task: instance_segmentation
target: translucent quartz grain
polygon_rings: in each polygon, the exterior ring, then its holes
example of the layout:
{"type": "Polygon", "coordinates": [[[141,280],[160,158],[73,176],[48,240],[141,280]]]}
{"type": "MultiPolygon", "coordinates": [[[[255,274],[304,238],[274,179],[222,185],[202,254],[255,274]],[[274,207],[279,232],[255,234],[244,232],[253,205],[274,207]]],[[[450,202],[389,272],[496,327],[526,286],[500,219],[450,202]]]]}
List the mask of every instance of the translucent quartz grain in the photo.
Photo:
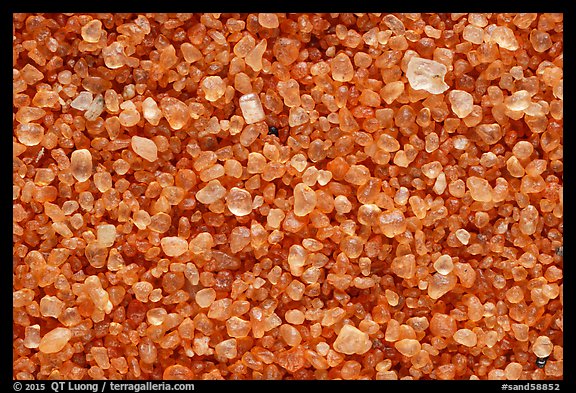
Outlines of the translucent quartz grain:
{"type": "Polygon", "coordinates": [[[470,191],[471,196],[475,201],[484,202],[488,202],[492,201],[492,188],[486,179],[484,179],[474,176],[472,176],[466,179],[466,185],[470,191]]]}
{"type": "Polygon", "coordinates": [[[233,49],[235,55],[240,58],[245,58],[248,53],[253,50],[256,44],[255,39],[251,35],[247,34],[242,37],[236,44],[233,49]]]}
{"type": "Polygon", "coordinates": [[[510,156],[510,158],[506,161],[506,165],[507,169],[511,176],[519,178],[523,177],[525,173],[524,169],[522,165],[516,156],[510,156]]]}
{"type": "Polygon", "coordinates": [[[524,90],[520,90],[515,92],[510,96],[505,98],[504,103],[509,110],[514,111],[522,111],[526,109],[531,103],[531,95],[528,91],[524,90]]]}
{"type": "Polygon", "coordinates": [[[29,85],[33,85],[35,84],[44,78],[44,74],[34,66],[30,64],[25,64],[21,70],[20,69],[20,74],[23,80],[29,85]]]}
{"type": "MultiPolygon", "coordinates": [[[[88,107],[84,114],[84,118],[89,121],[94,121],[101,115],[105,108],[105,102],[103,97],[101,94],[97,94],[92,101],[88,107]]],[[[139,117],[138,111],[135,111],[137,116],[139,117]]],[[[138,122],[136,121],[134,124],[138,122]]]]}
{"type": "Polygon", "coordinates": [[[90,352],[92,355],[95,361],[98,366],[99,367],[104,370],[110,368],[110,363],[107,348],[95,346],[91,348],[90,352]]]}
{"type": "Polygon", "coordinates": [[[172,236],[170,237],[165,237],[161,239],[161,245],[162,249],[167,256],[172,257],[177,257],[185,253],[188,249],[188,243],[185,239],[178,237],[172,236]]]}
{"type": "Polygon", "coordinates": [[[292,326],[287,324],[280,325],[279,332],[280,336],[288,345],[293,347],[300,344],[302,340],[302,337],[300,333],[296,328],[292,326]]]}
{"type": "Polygon", "coordinates": [[[287,261],[291,271],[293,275],[300,276],[302,272],[302,267],[304,266],[307,254],[306,250],[302,246],[298,245],[292,245],[289,250],[287,261]]]}
{"type": "Polygon", "coordinates": [[[26,106],[21,108],[20,108],[16,114],[16,120],[20,123],[29,123],[33,121],[41,119],[46,113],[46,111],[40,108],[26,106]]]}
{"type": "Polygon", "coordinates": [[[85,149],[80,149],[72,152],[70,159],[71,166],[71,170],[72,174],[77,181],[83,182],[89,179],[92,175],[92,156],[89,150],[85,149]]]}
{"type": "Polygon", "coordinates": [[[363,243],[362,239],[357,236],[348,236],[340,242],[340,247],[343,252],[351,259],[358,258],[362,254],[363,248],[363,243]]]}
{"type": "Polygon", "coordinates": [[[28,288],[24,288],[19,290],[12,293],[12,299],[13,307],[21,307],[28,306],[34,299],[34,291],[28,288]]]}
{"type": "Polygon", "coordinates": [[[457,342],[457,343],[468,347],[472,347],[476,346],[477,342],[477,336],[472,330],[468,329],[459,329],[454,333],[453,337],[455,342],[457,342]]]}
{"type": "Polygon", "coordinates": [[[547,165],[547,161],[542,159],[536,159],[527,164],[526,168],[525,166],[526,173],[530,176],[538,176],[542,174],[546,169],[547,165]]]}
{"type": "Polygon", "coordinates": [[[289,66],[297,60],[299,53],[299,48],[301,44],[299,40],[283,36],[279,36],[281,37],[276,38],[273,45],[272,50],[273,55],[278,61],[278,62],[284,66],[289,66]]]}
{"type": "Polygon", "coordinates": [[[87,91],[83,91],[78,94],[78,95],[70,104],[71,107],[78,110],[84,111],[88,109],[93,100],[93,94],[87,91]]]}
{"type": "Polygon", "coordinates": [[[193,379],[195,374],[187,367],[179,364],[175,364],[167,367],[164,370],[162,377],[163,380],[189,380],[193,379]]]}
{"type": "Polygon", "coordinates": [[[231,213],[237,216],[246,216],[252,212],[252,198],[251,194],[247,191],[233,186],[227,194],[225,199],[227,206],[231,213]]]}
{"type": "Polygon", "coordinates": [[[150,295],[153,290],[153,288],[152,284],[146,281],[140,281],[132,285],[132,289],[137,300],[144,303],[148,302],[150,295]]]}
{"type": "Polygon", "coordinates": [[[444,254],[439,257],[434,263],[434,269],[439,273],[445,275],[449,274],[454,268],[454,265],[452,259],[449,255],[444,254]]]}
{"type": "Polygon", "coordinates": [[[416,267],[415,258],[414,254],[408,254],[398,257],[394,258],[390,266],[391,271],[396,275],[403,278],[409,279],[414,277],[416,267]]]}
{"type": "Polygon", "coordinates": [[[189,245],[189,249],[192,253],[196,254],[200,254],[205,252],[211,248],[214,244],[214,240],[212,236],[208,233],[199,233],[195,238],[190,241],[189,245]]]}
{"type": "Polygon", "coordinates": [[[359,186],[365,184],[369,181],[370,177],[370,171],[366,166],[362,165],[351,165],[345,175],[344,180],[352,184],[359,186]]]}
{"type": "Polygon", "coordinates": [[[164,233],[168,231],[170,227],[171,223],[171,216],[163,212],[159,212],[150,217],[148,213],[149,219],[144,214],[143,221],[148,223],[147,225],[150,230],[160,233],[164,233]]]}
{"type": "Polygon", "coordinates": [[[435,372],[437,379],[442,380],[453,380],[455,379],[456,371],[456,366],[453,364],[446,364],[439,366],[435,371],[435,372]]]}
{"type": "Polygon", "coordinates": [[[206,100],[213,102],[216,101],[224,95],[226,87],[225,83],[220,76],[208,76],[203,79],[200,86],[204,92],[206,100]]]}
{"type": "Polygon", "coordinates": [[[436,336],[447,338],[453,336],[457,329],[456,321],[452,316],[445,314],[439,313],[435,313],[432,317],[430,321],[430,329],[432,333],[436,336]]]}
{"type": "Polygon", "coordinates": [[[384,23],[395,35],[399,35],[400,36],[405,34],[406,28],[404,24],[399,18],[392,14],[387,14],[382,19],[384,23]]]}
{"type": "Polygon", "coordinates": [[[246,124],[253,124],[265,120],[265,113],[262,106],[259,96],[255,93],[252,93],[243,95],[239,98],[239,103],[242,114],[245,120],[246,124]]]}
{"type": "Polygon", "coordinates": [[[81,35],[84,41],[91,43],[97,43],[100,39],[102,31],[102,22],[96,19],[89,22],[82,27],[81,31],[81,35]]]}
{"type": "Polygon", "coordinates": [[[427,177],[431,179],[434,179],[438,177],[442,170],[442,166],[440,162],[436,161],[432,161],[432,162],[422,165],[421,169],[423,174],[427,177]]]}
{"type": "Polygon", "coordinates": [[[460,135],[453,138],[453,145],[455,149],[460,150],[464,150],[469,146],[470,142],[466,137],[460,135]]]}
{"type": "Polygon", "coordinates": [[[521,363],[516,362],[512,362],[507,365],[504,370],[505,374],[507,380],[516,380],[520,379],[522,375],[523,367],[521,363]]]}
{"type": "Polygon", "coordinates": [[[345,214],[350,212],[352,208],[352,204],[350,202],[345,196],[341,195],[340,195],[335,198],[334,203],[334,207],[337,213],[341,214],[345,214]]]}
{"type": "Polygon", "coordinates": [[[447,186],[447,182],[445,173],[441,172],[436,179],[436,180],[433,187],[434,192],[438,195],[439,195],[443,194],[447,186]]]}
{"type": "Polygon", "coordinates": [[[201,59],[202,58],[202,54],[199,49],[198,49],[193,45],[191,43],[185,42],[180,46],[184,59],[187,63],[193,63],[201,59]]]}
{"type": "Polygon", "coordinates": [[[198,202],[205,204],[211,204],[215,202],[224,197],[226,193],[226,189],[222,185],[219,180],[211,180],[201,189],[196,193],[196,198],[198,202]]]}
{"type": "Polygon", "coordinates": [[[361,355],[369,351],[372,346],[372,342],[369,337],[368,334],[351,325],[347,324],[341,328],[336,339],[333,344],[333,347],[335,351],[348,355],[358,354],[361,355]]]}
{"type": "Polygon", "coordinates": [[[485,167],[488,168],[492,167],[497,164],[497,156],[492,152],[486,152],[488,153],[483,153],[480,159],[480,164],[485,167]]]}
{"type": "Polygon", "coordinates": [[[319,170],[317,173],[317,181],[320,186],[324,186],[328,184],[332,178],[332,172],[323,170],[319,170]]]}
{"type": "Polygon", "coordinates": [[[113,306],[109,299],[110,299],[108,292],[102,288],[102,284],[98,276],[89,276],[85,279],[84,286],[85,291],[97,310],[105,312],[107,314],[111,312],[113,306]]]}
{"type": "Polygon", "coordinates": [[[309,116],[305,110],[303,108],[299,107],[294,107],[296,108],[291,108],[289,112],[289,126],[292,127],[296,127],[306,123],[309,121],[309,116]]]}
{"type": "Polygon", "coordinates": [[[195,296],[195,300],[198,305],[203,308],[209,308],[216,298],[216,291],[212,288],[205,288],[198,291],[195,296]]]}
{"type": "Polygon", "coordinates": [[[390,153],[397,151],[400,149],[400,143],[397,139],[390,135],[386,134],[382,134],[376,143],[378,147],[390,153]]]}
{"type": "Polygon", "coordinates": [[[518,13],[513,19],[512,21],[516,27],[517,26],[520,29],[525,29],[529,27],[538,17],[538,13],[518,13]]]}
{"type": "Polygon", "coordinates": [[[532,346],[532,352],[539,358],[545,358],[549,356],[552,352],[554,346],[552,342],[549,337],[545,336],[538,336],[534,342],[532,346]]]}
{"type": "Polygon", "coordinates": [[[217,155],[211,151],[202,152],[194,159],[193,167],[196,171],[200,172],[211,167],[211,166],[217,162],[217,155]]]}
{"type": "Polygon", "coordinates": [[[32,100],[32,105],[39,107],[53,108],[59,103],[58,94],[56,91],[46,90],[38,90],[33,99],[32,100]]]}
{"type": "Polygon", "coordinates": [[[484,31],[483,29],[476,26],[470,24],[465,26],[463,31],[462,33],[462,37],[467,41],[478,45],[483,43],[484,35],[484,31]]]}
{"type": "Polygon", "coordinates": [[[501,139],[503,135],[502,130],[500,125],[496,123],[490,124],[482,124],[476,127],[476,133],[481,137],[482,141],[489,145],[495,144],[501,139]]]}
{"type": "Polygon", "coordinates": [[[387,289],[385,292],[385,296],[389,305],[390,305],[393,307],[397,306],[399,302],[399,297],[397,293],[387,289]]]}
{"type": "MultiPolygon", "coordinates": [[[[168,122],[171,128],[178,130],[182,128],[188,121],[190,117],[188,106],[181,101],[173,97],[164,97],[160,102],[160,108],[163,115],[168,122]]],[[[146,108],[151,116],[155,122],[157,117],[159,118],[157,110],[152,103],[148,102],[146,108]]],[[[144,110],[144,103],[143,108],[144,110]]]]}
{"type": "Polygon", "coordinates": [[[531,30],[529,38],[530,42],[535,51],[541,53],[546,51],[552,47],[553,43],[551,39],[549,33],[537,30],[531,30]]]}
{"type": "Polygon", "coordinates": [[[237,253],[239,252],[250,243],[251,234],[249,229],[245,227],[235,227],[232,231],[229,238],[230,248],[233,253],[237,253]]]}
{"type": "Polygon", "coordinates": [[[292,78],[286,81],[279,81],[277,87],[279,95],[283,98],[285,105],[291,108],[300,106],[302,102],[300,92],[300,87],[299,83],[292,78]]]}
{"type": "Polygon", "coordinates": [[[536,207],[532,205],[529,205],[520,211],[520,216],[518,221],[520,230],[523,234],[528,235],[532,235],[536,232],[538,224],[539,213],[536,207]]]}
{"type": "Polygon", "coordinates": [[[70,329],[59,327],[57,327],[44,335],[41,339],[40,343],[38,348],[40,352],[47,354],[56,353],[61,351],[73,336],[72,332],[70,329]]]}
{"type": "Polygon", "coordinates": [[[64,302],[63,302],[55,296],[49,296],[47,295],[42,298],[40,302],[40,312],[43,316],[48,317],[58,318],[61,314],[64,308],[64,302]]]}
{"type": "Polygon", "coordinates": [[[167,70],[171,68],[175,65],[177,61],[177,57],[176,55],[174,46],[170,44],[162,49],[160,53],[159,65],[162,70],[167,70]]]}
{"type": "Polygon", "coordinates": [[[468,116],[472,112],[473,108],[473,98],[471,94],[465,91],[459,90],[451,90],[448,95],[451,104],[451,108],[454,113],[460,118],[464,118],[468,116]]]}
{"type": "Polygon", "coordinates": [[[250,331],[251,327],[250,322],[236,316],[233,316],[226,321],[226,328],[227,332],[230,337],[237,338],[246,337],[250,331]]]}
{"type": "Polygon", "coordinates": [[[377,92],[370,90],[364,89],[366,90],[363,90],[361,95],[359,98],[360,103],[364,104],[363,105],[375,107],[379,107],[381,102],[381,98],[379,94],[377,92]]]}
{"type": "Polygon", "coordinates": [[[330,65],[332,74],[332,78],[336,81],[341,82],[347,82],[351,81],[354,75],[354,69],[351,61],[348,55],[344,53],[340,53],[332,59],[330,65]]]}
{"type": "Polygon", "coordinates": [[[97,227],[97,238],[98,242],[101,247],[112,247],[116,239],[117,234],[116,227],[111,224],[102,224],[97,227]]]}
{"type": "Polygon", "coordinates": [[[516,158],[523,160],[529,158],[532,154],[534,150],[534,146],[530,142],[526,141],[518,141],[514,146],[512,149],[512,152],[516,158]]]}
{"type": "Polygon", "coordinates": [[[279,26],[279,22],[278,17],[276,14],[272,13],[259,13],[258,16],[258,21],[261,26],[265,28],[273,29],[278,27],[279,26]]]}
{"type": "Polygon", "coordinates": [[[130,105],[125,105],[125,107],[119,115],[118,120],[121,125],[125,127],[132,127],[138,124],[140,120],[140,114],[135,108],[130,105]]]}
{"type": "Polygon", "coordinates": [[[508,50],[513,51],[517,50],[519,48],[519,44],[515,36],[513,31],[509,28],[505,26],[498,26],[492,30],[491,35],[491,40],[497,43],[501,47],[508,50]]]}
{"type": "Polygon", "coordinates": [[[288,310],[285,314],[285,320],[289,323],[296,325],[299,325],[305,322],[305,315],[302,311],[298,310],[288,310]]]}
{"type": "Polygon", "coordinates": [[[286,289],[285,293],[293,300],[298,301],[302,299],[303,293],[305,288],[304,285],[300,281],[296,280],[292,280],[291,282],[286,289]]]}
{"type": "Polygon", "coordinates": [[[246,55],[245,59],[246,65],[248,65],[253,71],[257,72],[262,70],[262,59],[267,47],[267,39],[263,39],[246,55]]]}
{"type": "Polygon", "coordinates": [[[514,304],[518,303],[523,300],[524,296],[523,289],[518,286],[514,286],[506,291],[506,298],[509,302],[514,304]]]}
{"type": "Polygon", "coordinates": [[[447,72],[447,68],[444,64],[431,60],[418,57],[412,57],[408,63],[406,74],[411,87],[416,90],[424,90],[432,94],[440,94],[447,90],[450,87],[445,83],[444,78],[447,72]]]}
{"type": "Polygon", "coordinates": [[[528,339],[529,328],[527,325],[523,324],[513,324],[511,325],[514,336],[518,341],[527,341],[528,339]]]}
{"type": "Polygon", "coordinates": [[[226,340],[222,341],[215,345],[214,349],[216,356],[226,359],[233,359],[237,357],[237,341],[234,337],[226,340]]]}
{"type": "Polygon", "coordinates": [[[421,345],[419,341],[415,339],[403,339],[394,343],[394,347],[403,355],[408,357],[412,357],[419,353],[421,349],[421,345]]]}
{"type": "Polygon", "coordinates": [[[146,318],[149,324],[156,326],[160,326],[165,321],[168,314],[165,308],[153,308],[149,309],[146,313],[146,318]]]}
{"type": "Polygon", "coordinates": [[[117,271],[121,269],[125,266],[124,260],[122,256],[118,251],[116,248],[112,248],[109,253],[108,258],[107,264],[108,270],[113,271],[117,271]]]}
{"type": "Polygon", "coordinates": [[[291,158],[290,162],[291,166],[297,170],[299,172],[303,172],[306,168],[308,163],[307,159],[303,154],[299,153],[298,153],[291,158]]]}
{"type": "Polygon", "coordinates": [[[399,234],[404,232],[406,228],[406,221],[403,212],[395,208],[394,210],[382,212],[378,217],[377,222],[382,232],[386,237],[391,238],[399,234]]]}
{"type": "Polygon", "coordinates": [[[98,172],[94,174],[94,183],[96,187],[99,191],[103,193],[107,191],[111,188],[112,188],[112,178],[109,172],[98,172]]]}
{"type": "MultiPolygon", "coordinates": [[[[151,125],[157,126],[159,123],[162,116],[162,112],[159,108],[158,105],[154,99],[148,96],[142,103],[142,108],[143,116],[151,125]]],[[[174,128],[173,124],[170,125],[174,128]]]]}
{"type": "Polygon", "coordinates": [[[401,96],[405,89],[405,84],[401,81],[392,81],[394,82],[386,83],[381,90],[380,94],[383,100],[388,104],[392,104],[395,100],[401,96]]]}
{"type": "Polygon", "coordinates": [[[134,152],[146,160],[150,162],[155,162],[158,158],[158,148],[156,144],[151,140],[147,138],[138,136],[133,136],[131,139],[131,146],[134,152]]]}
{"type": "Polygon", "coordinates": [[[248,157],[247,168],[248,173],[252,174],[257,173],[262,173],[266,163],[266,159],[262,154],[255,152],[251,152],[253,153],[249,153],[248,157]]]}
{"type": "Polygon", "coordinates": [[[312,212],[315,208],[317,203],[317,199],[316,194],[310,187],[302,183],[298,183],[294,188],[294,214],[301,217],[305,216],[312,212]]]}
{"type": "Polygon", "coordinates": [[[23,343],[26,348],[33,349],[38,348],[41,339],[40,332],[40,326],[36,324],[36,325],[27,326],[25,329],[25,335],[23,343]]]}
{"type": "Polygon", "coordinates": [[[444,295],[452,290],[456,285],[457,279],[452,273],[445,275],[439,273],[435,273],[431,278],[428,284],[427,290],[428,296],[433,299],[439,299],[444,295]]]}
{"type": "Polygon", "coordinates": [[[455,234],[457,238],[463,245],[467,245],[469,242],[471,236],[469,232],[467,230],[463,229],[459,229],[455,231],[455,234]]]}

